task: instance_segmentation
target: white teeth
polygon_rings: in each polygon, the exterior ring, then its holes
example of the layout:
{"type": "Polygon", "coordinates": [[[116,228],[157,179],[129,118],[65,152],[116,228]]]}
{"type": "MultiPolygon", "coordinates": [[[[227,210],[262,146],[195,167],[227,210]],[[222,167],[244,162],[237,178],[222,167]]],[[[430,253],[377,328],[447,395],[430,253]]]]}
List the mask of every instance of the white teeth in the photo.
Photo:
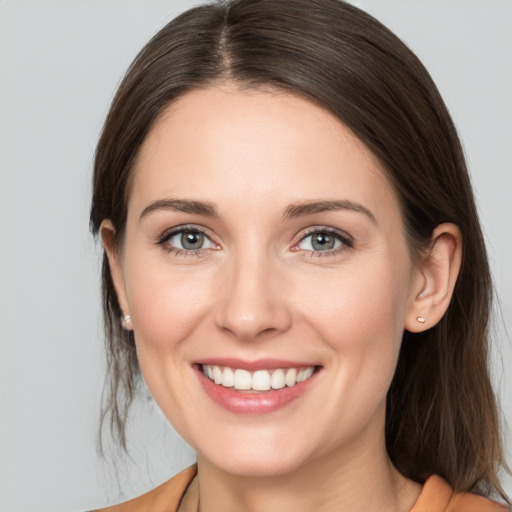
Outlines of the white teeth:
{"type": "Polygon", "coordinates": [[[283,370],[282,369],[278,369],[273,372],[271,378],[271,385],[272,389],[281,389],[285,387],[285,375],[283,370]]]}
{"type": "Polygon", "coordinates": [[[222,371],[218,366],[214,366],[213,369],[213,377],[215,384],[222,384],[223,379],[222,376],[222,371]]]}
{"type": "Polygon", "coordinates": [[[300,370],[297,376],[297,383],[302,382],[311,376],[312,374],[313,373],[311,368],[305,368],[301,370],[300,370]]]}
{"type": "Polygon", "coordinates": [[[282,389],[286,386],[291,387],[306,380],[312,376],[314,372],[314,367],[281,369],[271,370],[258,370],[252,373],[243,369],[235,369],[227,367],[222,367],[214,365],[203,365],[203,374],[218,385],[228,388],[233,388],[237,390],[244,391],[252,390],[257,391],[265,391],[282,389]]]}
{"type": "Polygon", "coordinates": [[[254,373],[252,377],[252,390],[263,391],[270,390],[271,384],[271,378],[269,372],[265,370],[259,370],[254,373]]]}
{"type": "Polygon", "coordinates": [[[290,387],[296,384],[297,371],[295,368],[291,368],[287,370],[287,371],[285,379],[285,382],[288,387],[290,387]]]}
{"type": "Polygon", "coordinates": [[[234,388],[238,390],[251,390],[252,380],[250,372],[242,369],[236,369],[234,373],[234,388]]]}
{"type": "Polygon", "coordinates": [[[226,367],[223,372],[222,385],[225,387],[233,387],[234,385],[234,373],[232,369],[228,367],[226,367]]]}
{"type": "Polygon", "coordinates": [[[302,382],[312,376],[313,370],[310,366],[309,368],[305,368],[300,370],[297,375],[297,383],[298,383],[302,382]]]}

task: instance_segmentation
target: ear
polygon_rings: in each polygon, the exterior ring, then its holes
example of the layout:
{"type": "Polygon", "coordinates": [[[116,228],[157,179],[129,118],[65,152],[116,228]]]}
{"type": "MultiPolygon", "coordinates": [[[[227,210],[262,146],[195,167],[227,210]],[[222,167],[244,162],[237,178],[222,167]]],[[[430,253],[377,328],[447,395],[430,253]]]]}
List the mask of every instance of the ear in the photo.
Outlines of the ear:
{"type": "Polygon", "coordinates": [[[425,256],[416,271],[416,276],[413,283],[405,320],[405,329],[412,332],[419,332],[429,329],[439,322],[449,306],[460,268],[462,253],[462,235],[459,228],[455,224],[445,223],[440,225],[433,231],[430,251],[425,256]]]}
{"type": "MultiPolygon", "coordinates": [[[[123,317],[130,314],[127,297],[122,264],[115,242],[115,227],[110,219],[104,219],[100,226],[100,235],[108,260],[112,279],[116,293],[119,305],[121,309],[123,317]]],[[[132,330],[131,320],[126,322],[122,320],[124,329],[132,330]]]]}

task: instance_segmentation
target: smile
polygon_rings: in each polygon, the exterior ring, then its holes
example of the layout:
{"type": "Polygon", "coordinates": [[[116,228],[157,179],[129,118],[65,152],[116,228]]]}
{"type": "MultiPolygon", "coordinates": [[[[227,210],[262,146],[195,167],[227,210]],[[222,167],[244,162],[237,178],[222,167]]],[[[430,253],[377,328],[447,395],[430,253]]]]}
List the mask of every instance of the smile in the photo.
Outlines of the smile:
{"type": "Polygon", "coordinates": [[[287,387],[292,387],[311,378],[315,370],[314,366],[298,368],[260,369],[252,372],[245,369],[227,367],[205,364],[202,367],[202,371],[205,376],[217,385],[234,389],[238,391],[263,391],[278,390],[287,387]]]}
{"type": "Polygon", "coordinates": [[[309,365],[303,363],[273,360],[261,360],[254,362],[226,358],[221,360],[211,360],[193,364],[195,372],[203,389],[212,401],[223,408],[233,413],[245,415],[258,415],[271,413],[284,408],[307,393],[323,372],[323,367],[318,365],[309,365]]]}

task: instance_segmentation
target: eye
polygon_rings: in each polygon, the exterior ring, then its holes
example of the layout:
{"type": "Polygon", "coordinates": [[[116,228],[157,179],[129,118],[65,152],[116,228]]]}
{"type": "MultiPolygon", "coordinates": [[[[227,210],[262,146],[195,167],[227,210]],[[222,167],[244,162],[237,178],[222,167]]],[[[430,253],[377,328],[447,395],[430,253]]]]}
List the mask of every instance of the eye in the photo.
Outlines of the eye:
{"type": "Polygon", "coordinates": [[[206,249],[214,248],[218,247],[208,238],[205,233],[197,229],[191,228],[181,228],[181,229],[173,231],[164,235],[159,242],[159,244],[164,245],[168,250],[191,251],[200,251],[206,249]]]}
{"type": "Polygon", "coordinates": [[[323,252],[336,251],[344,247],[352,247],[353,245],[352,240],[347,236],[332,230],[322,229],[318,229],[305,235],[296,246],[300,250],[319,252],[323,252]]]}

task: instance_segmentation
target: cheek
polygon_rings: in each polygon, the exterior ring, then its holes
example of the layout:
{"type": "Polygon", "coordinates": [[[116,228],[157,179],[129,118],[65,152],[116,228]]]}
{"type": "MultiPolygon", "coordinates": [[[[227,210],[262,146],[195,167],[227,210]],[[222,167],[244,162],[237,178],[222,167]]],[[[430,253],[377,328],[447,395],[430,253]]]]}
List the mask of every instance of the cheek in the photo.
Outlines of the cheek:
{"type": "Polygon", "coordinates": [[[197,324],[204,311],[208,309],[211,300],[210,283],[207,273],[196,269],[192,275],[189,268],[179,268],[149,263],[136,265],[131,265],[131,272],[127,276],[127,293],[134,326],[136,330],[138,345],[150,345],[155,350],[168,349],[187,337],[197,324]]]}
{"type": "Polygon", "coordinates": [[[407,264],[403,266],[403,271],[397,270],[401,265],[393,265],[391,261],[376,259],[354,266],[347,266],[326,275],[325,279],[318,279],[317,275],[301,277],[302,283],[298,301],[303,312],[308,312],[308,320],[314,323],[324,334],[326,340],[330,340],[335,347],[341,349],[345,346],[350,347],[372,344],[379,339],[390,339],[389,334],[394,333],[391,339],[395,340],[397,334],[401,336],[403,330],[409,284],[407,264]]]}
{"type": "Polygon", "coordinates": [[[192,416],[201,417],[202,411],[196,410],[186,395],[182,393],[184,383],[190,378],[190,365],[185,364],[194,348],[197,330],[204,318],[205,312],[211,311],[211,301],[215,294],[210,293],[211,281],[204,272],[190,272],[187,268],[178,269],[134,257],[128,266],[129,270],[126,275],[128,303],[132,314],[138,359],[144,380],[153,397],[169,420],[181,432],[186,432],[188,428],[184,423],[187,416],[183,411],[188,411],[192,416]]]}
{"type": "Polygon", "coordinates": [[[331,356],[330,361],[336,375],[336,388],[350,391],[350,397],[345,397],[346,403],[351,403],[354,408],[366,403],[370,409],[385,397],[395,370],[403,333],[409,285],[409,265],[406,259],[403,265],[393,264],[394,258],[377,258],[355,268],[346,267],[323,281],[323,286],[318,286],[318,280],[303,284],[310,292],[301,296],[301,308],[305,315],[304,326],[313,326],[315,330],[329,347],[331,356]]]}

